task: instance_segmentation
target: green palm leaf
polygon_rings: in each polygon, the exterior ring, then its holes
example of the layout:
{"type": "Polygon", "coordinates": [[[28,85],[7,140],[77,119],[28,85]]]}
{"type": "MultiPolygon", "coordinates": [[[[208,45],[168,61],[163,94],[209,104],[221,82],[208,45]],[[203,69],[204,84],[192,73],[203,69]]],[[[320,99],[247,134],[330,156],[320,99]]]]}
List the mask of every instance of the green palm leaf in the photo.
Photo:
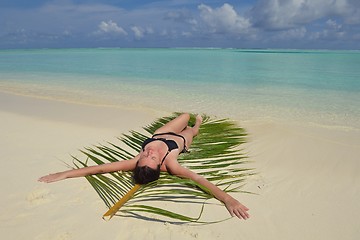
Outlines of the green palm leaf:
{"type": "MultiPolygon", "coordinates": [[[[205,177],[226,192],[239,192],[247,176],[253,174],[252,169],[242,168],[242,164],[247,163],[247,157],[242,153],[241,144],[245,143],[246,132],[229,119],[213,119],[207,116],[203,116],[203,123],[200,129],[200,133],[194,140],[191,146],[190,153],[180,155],[178,161],[184,166],[205,177]]],[[[183,222],[195,222],[199,223],[220,221],[219,220],[205,221],[200,220],[207,200],[213,198],[207,189],[191,180],[178,178],[167,173],[161,173],[159,180],[142,186],[134,195],[118,212],[118,216],[123,216],[164,221],[183,222]],[[191,216],[171,210],[166,210],[164,206],[172,204],[190,204],[199,206],[199,215],[191,216]]],[[[176,112],[172,116],[160,118],[151,124],[143,128],[144,132],[133,131],[118,138],[119,144],[111,143],[87,148],[81,151],[87,158],[82,160],[73,156],[74,164],[77,169],[91,165],[130,159],[140,151],[142,142],[153,134],[155,130],[181,114],[176,112]]],[[[127,193],[134,185],[131,172],[117,172],[109,174],[86,176],[86,178],[107,206],[109,208],[127,193]]],[[[195,122],[195,117],[191,115],[190,125],[195,122]]]]}

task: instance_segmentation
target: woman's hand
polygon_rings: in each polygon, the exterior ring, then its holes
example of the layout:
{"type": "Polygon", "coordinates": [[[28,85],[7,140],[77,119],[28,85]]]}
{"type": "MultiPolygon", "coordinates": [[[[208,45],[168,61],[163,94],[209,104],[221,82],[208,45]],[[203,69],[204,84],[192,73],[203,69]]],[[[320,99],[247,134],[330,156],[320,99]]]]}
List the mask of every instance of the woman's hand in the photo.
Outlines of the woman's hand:
{"type": "Polygon", "coordinates": [[[46,176],[44,176],[38,179],[39,182],[43,182],[48,183],[59,181],[67,178],[66,173],[64,172],[60,172],[58,173],[50,174],[46,176]]]}
{"type": "Polygon", "coordinates": [[[249,218],[250,216],[247,212],[249,209],[234,198],[231,197],[224,201],[224,203],[231,216],[236,216],[240,219],[244,219],[245,220],[249,218]]]}
{"type": "Polygon", "coordinates": [[[220,201],[224,203],[231,216],[236,216],[241,219],[246,219],[250,217],[247,212],[249,209],[225,192],[210,182],[205,178],[190,170],[186,168],[181,166],[177,161],[168,161],[166,166],[169,172],[179,177],[191,179],[192,180],[208,189],[211,194],[220,201]]]}

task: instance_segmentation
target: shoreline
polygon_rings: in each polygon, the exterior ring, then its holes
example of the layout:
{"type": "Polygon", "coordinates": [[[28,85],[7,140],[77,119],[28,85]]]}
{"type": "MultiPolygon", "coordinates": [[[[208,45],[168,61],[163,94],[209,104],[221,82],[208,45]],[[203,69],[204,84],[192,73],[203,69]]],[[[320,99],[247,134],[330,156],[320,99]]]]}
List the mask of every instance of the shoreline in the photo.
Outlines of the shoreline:
{"type": "MultiPolygon", "coordinates": [[[[239,235],[245,239],[318,239],[322,240],[341,239],[349,240],[359,238],[360,232],[356,224],[360,214],[360,209],[356,207],[360,199],[360,177],[357,171],[360,167],[358,159],[360,152],[360,135],[358,131],[296,124],[263,119],[242,121],[234,118],[248,133],[248,142],[244,145],[244,149],[258,174],[247,179],[244,190],[255,194],[234,194],[237,199],[250,208],[251,219],[244,221],[232,219],[222,223],[198,226],[166,224],[152,221],[116,217],[109,222],[105,222],[100,218],[106,208],[85,178],[67,180],[51,184],[37,183],[37,178],[51,172],[67,170],[63,162],[71,164],[69,155],[80,154],[79,149],[94,144],[109,141],[130,130],[137,130],[159,117],[170,113],[149,109],[115,108],[100,106],[90,106],[0,93],[0,126],[3,136],[0,141],[2,148],[1,160],[4,170],[1,187],[7,194],[0,200],[0,204],[4,207],[0,216],[0,230],[5,238],[14,239],[30,238],[39,240],[52,239],[87,239],[91,238],[128,239],[136,238],[185,240],[190,239],[239,239],[239,235]]],[[[207,209],[207,215],[220,213],[226,215],[226,208],[213,210],[207,209]]]]}
{"type": "MultiPolygon", "coordinates": [[[[262,107],[261,102],[249,103],[251,102],[244,102],[239,105],[234,102],[228,105],[228,101],[232,102],[232,98],[225,100],[221,98],[217,98],[209,100],[210,95],[201,94],[200,100],[194,98],[196,90],[185,97],[186,100],[175,96],[175,102],[171,107],[161,101],[171,97],[171,91],[161,98],[157,97],[153,99],[146,95],[141,96],[132,94],[128,95],[124,92],[120,93],[120,97],[108,97],[101,95],[94,97],[97,93],[89,89],[82,92],[76,92],[80,90],[67,88],[62,89],[55,87],[53,90],[50,85],[38,86],[19,84],[19,86],[3,87],[0,91],[0,101],[1,95],[16,96],[26,98],[43,100],[66,104],[102,108],[114,109],[119,111],[124,110],[130,111],[134,110],[147,112],[156,116],[160,116],[174,112],[188,112],[204,114],[234,119],[243,122],[265,122],[270,121],[295,124],[302,126],[306,125],[310,126],[327,128],[340,129],[350,131],[360,131],[360,122],[355,114],[322,112],[319,110],[312,109],[307,112],[305,108],[300,111],[289,106],[278,106],[274,103],[269,104],[264,102],[262,107]],[[41,92],[47,89],[52,90],[46,94],[41,92]],[[32,92],[26,92],[29,87],[32,92]]],[[[151,89],[144,89],[145,93],[151,89]]],[[[166,87],[162,91],[167,92],[166,87]]],[[[127,85],[126,89],[132,88],[127,85]]],[[[253,96],[254,100],[257,97],[253,96]]]]}

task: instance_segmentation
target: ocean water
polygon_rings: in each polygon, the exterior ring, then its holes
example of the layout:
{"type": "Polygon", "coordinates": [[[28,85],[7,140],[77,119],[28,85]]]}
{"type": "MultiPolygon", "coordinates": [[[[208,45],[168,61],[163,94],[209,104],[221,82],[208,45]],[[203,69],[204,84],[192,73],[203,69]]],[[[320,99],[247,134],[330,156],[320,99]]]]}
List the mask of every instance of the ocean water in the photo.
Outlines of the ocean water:
{"type": "Polygon", "coordinates": [[[187,111],[234,118],[242,120],[268,119],[314,123],[326,126],[340,126],[360,129],[360,51],[270,50],[223,49],[120,49],[50,49],[28,50],[0,50],[0,90],[20,94],[91,104],[148,108],[164,111],[187,111]]]}

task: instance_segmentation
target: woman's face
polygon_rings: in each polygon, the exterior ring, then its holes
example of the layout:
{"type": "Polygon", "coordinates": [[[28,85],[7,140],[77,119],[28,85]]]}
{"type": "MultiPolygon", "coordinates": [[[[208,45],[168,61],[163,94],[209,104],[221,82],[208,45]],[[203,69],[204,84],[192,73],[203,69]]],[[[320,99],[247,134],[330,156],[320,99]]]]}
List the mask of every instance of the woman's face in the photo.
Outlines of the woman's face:
{"type": "Polygon", "coordinates": [[[160,161],[159,154],[151,148],[149,146],[142,151],[139,161],[138,159],[138,166],[140,167],[147,166],[153,169],[155,169],[160,165],[160,161]]]}

